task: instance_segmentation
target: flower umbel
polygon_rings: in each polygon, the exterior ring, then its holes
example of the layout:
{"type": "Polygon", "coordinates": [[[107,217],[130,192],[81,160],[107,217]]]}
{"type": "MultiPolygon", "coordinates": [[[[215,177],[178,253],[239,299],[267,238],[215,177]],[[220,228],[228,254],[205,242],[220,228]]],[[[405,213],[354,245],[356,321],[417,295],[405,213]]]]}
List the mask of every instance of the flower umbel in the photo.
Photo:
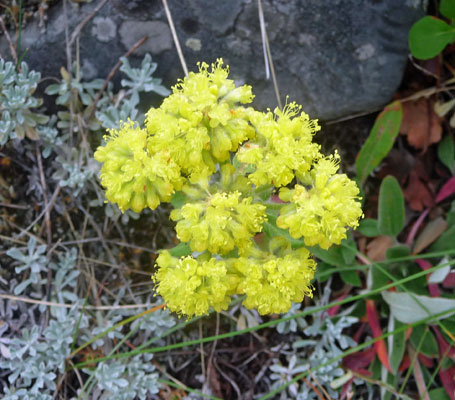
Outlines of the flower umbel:
{"type": "MultiPolygon", "coordinates": [[[[357,227],[362,214],[358,187],[346,175],[337,173],[339,168],[339,154],[326,157],[320,152],[320,146],[312,141],[313,136],[320,128],[316,120],[310,120],[297,104],[291,103],[282,110],[276,109],[264,113],[245,106],[253,101],[251,87],[247,85],[236,87],[233,80],[228,79],[229,70],[220,59],[210,67],[204,63],[199,64],[199,71],[178,82],[159,108],[151,108],[146,114],[145,129],[130,121],[106,137],[106,144],[98,148],[94,157],[102,163],[101,182],[106,189],[106,199],[119,205],[122,211],[129,209],[138,212],[147,207],[153,209],[163,202],[172,202],[175,208],[171,213],[171,219],[175,221],[177,237],[191,249],[185,256],[178,258],[163,250],[156,261],[158,268],[153,277],[157,293],[163,297],[170,310],[188,318],[227,309],[233,295],[245,295],[243,306],[257,309],[260,314],[284,313],[306,296],[312,296],[312,282],[316,264],[306,246],[319,245],[324,250],[346,238],[348,229],[357,227]],[[277,227],[288,230],[300,247],[289,243],[289,235],[256,238],[264,229],[264,224],[274,224],[275,218],[277,227]],[[283,203],[272,203],[271,198],[278,193],[283,203]]],[[[280,229],[265,229],[268,235],[280,229]]]]}

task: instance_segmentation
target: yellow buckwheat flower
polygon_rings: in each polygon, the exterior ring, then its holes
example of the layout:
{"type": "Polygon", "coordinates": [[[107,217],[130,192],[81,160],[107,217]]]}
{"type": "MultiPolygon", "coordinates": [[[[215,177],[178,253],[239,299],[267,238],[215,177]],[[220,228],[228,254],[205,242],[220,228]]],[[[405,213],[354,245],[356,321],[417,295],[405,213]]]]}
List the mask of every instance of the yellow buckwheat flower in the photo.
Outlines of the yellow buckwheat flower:
{"type": "Polygon", "coordinates": [[[170,310],[189,317],[207,314],[212,308],[218,312],[227,309],[233,295],[245,295],[244,307],[257,309],[260,314],[284,313],[290,309],[292,302],[301,302],[305,295],[312,297],[312,281],[316,265],[307,249],[292,250],[287,237],[280,236],[255,243],[254,236],[261,232],[269,210],[279,208],[278,227],[289,230],[292,237],[303,238],[307,246],[318,245],[325,249],[345,238],[348,227],[356,228],[362,213],[356,184],[343,174],[338,174],[338,155],[324,157],[320,152],[320,146],[313,142],[313,136],[320,128],[316,120],[311,120],[296,103],[291,103],[282,110],[277,109],[264,113],[245,106],[253,101],[251,87],[247,85],[236,87],[233,80],[228,79],[229,70],[220,59],[210,67],[206,63],[199,64],[199,71],[178,82],[159,108],[152,108],[146,113],[145,130],[130,122],[106,136],[106,144],[98,148],[94,157],[102,163],[101,182],[106,189],[106,199],[119,205],[121,210],[131,209],[138,212],[147,207],[154,209],[162,202],[169,202],[176,191],[172,204],[180,207],[171,211],[171,219],[176,221],[176,233],[181,242],[188,242],[193,255],[176,259],[167,251],[162,251],[157,260],[158,269],[153,278],[157,293],[162,296],[170,310]],[[270,204],[269,197],[279,190],[280,198],[287,204],[270,204]]]}
{"type": "Polygon", "coordinates": [[[154,150],[165,147],[170,149],[172,158],[189,177],[192,182],[196,182],[202,178],[213,174],[216,170],[216,163],[228,160],[231,152],[236,151],[240,143],[255,136],[255,130],[248,122],[248,113],[239,103],[243,104],[250,103],[253,98],[251,87],[246,85],[236,88],[234,82],[228,78],[228,67],[223,67],[223,62],[220,58],[216,63],[212,64],[212,70],[208,71],[208,65],[204,63],[200,64],[198,73],[191,72],[188,77],[175,86],[171,95],[165,99],[159,109],[150,109],[147,114],[146,121],[146,127],[149,134],[153,138],[150,142],[150,148],[154,150]]]}
{"type": "Polygon", "coordinates": [[[106,197],[110,202],[117,203],[122,211],[131,208],[134,212],[139,212],[146,207],[154,209],[163,201],[170,201],[172,194],[182,186],[182,180],[179,166],[171,159],[167,150],[162,150],[154,154],[150,154],[147,149],[147,132],[134,126],[133,121],[124,124],[120,130],[114,130],[110,132],[110,136],[105,137],[106,145],[98,148],[94,155],[96,160],[103,163],[101,171],[101,183],[106,189],[106,197]]]}
{"type": "Polygon", "coordinates": [[[272,184],[277,187],[285,186],[293,180],[296,174],[301,176],[310,170],[313,160],[319,156],[319,145],[312,142],[312,137],[320,128],[315,120],[310,120],[307,114],[301,112],[301,107],[292,102],[282,111],[276,108],[273,114],[271,112],[265,113],[254,111],[249,112],[251,124],[256,128],[257,134],[255,139],[248,142],[239,150],[238,157],[239,161],[255,166],[255,171],[248,176],[255,185],[272,184]]]}
{"type": "Polygon", "coordinates": [[[357,227],[359,218],[363,215],[358,197],[359,191],[357,185],[344,174],[336,174],[338,167],[338,154],[334,156],[320,159],[306,178],[306,183],[311,182],[311,188],[296,184],[294,190],[283,188],[280,192],[280,199],[292,202],[283,207],[277,220],[277,225],[282,228],[289,229],[291,236],[295,238],[304,237],[305,244],[309,246],[317,245],[326,250],[333,244],[339,244],[346,236],[347,227],[357,227]]]}
{"type": "Polygon", "coordinates": [[[308,250],[302,248],[282,257],[277,257],[270,255],[261,259],[241,257],[232,261],[233,268],[240,274],[239,282],[237,288],[237,293],[246,295],[243,305],[248,309],[256,308],[260,314],[283,313],[288,311],[291,306],[291,302],[301,302],[305,295],[312,297],[312,288],[310,283],[314,275],[316,264],[311,258],[308,250]]]}
{"type": "Polygon", "coordinates": [[[170,218],[177,222],[176,229],[178,238],[183,242],[189,242],[192,250],[200,252],[207,250],[217,254],[226,254],[237,247],[241,255],[253,244],[251,240],[254,235],[262,230],[262,225],[266,218],[265,211],[266,207],[261,204],[252,204],[252,197],[240,199],[241,193],[237,191],[230,193],[216,193],[205,202],[195,202],[186,204],[180,209],[173,210],[170,218]]]}
{"type": "Polygon", "coordinates": [[[236,280],[231,280],[228,274],[225,262],[211,258],[207,261],[200,261],[191,257],[183,257],[180,259],[173,257],[167,251],[163,251],[158,258],[156,262],[160,267],[153,278],[156,284],[156,290],[164,299],[168,308],[172,311],[188,317],[203,315],[208,313],[211,306],[218,312],[227,309],[231,301],[232,287],[236,280]]]}

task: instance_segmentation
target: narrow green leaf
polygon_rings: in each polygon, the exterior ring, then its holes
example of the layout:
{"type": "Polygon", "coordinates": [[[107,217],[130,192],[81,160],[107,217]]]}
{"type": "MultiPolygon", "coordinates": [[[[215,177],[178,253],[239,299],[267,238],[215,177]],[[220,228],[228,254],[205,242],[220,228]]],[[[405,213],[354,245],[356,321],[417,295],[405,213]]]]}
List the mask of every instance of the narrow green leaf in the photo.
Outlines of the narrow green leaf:
{"type": "Polygon", "coordinates": [[[455,0],[441,0],[439,8],[442,15],[450,19],[451,19],[455,18],[455,0]]]}
{"type": "MultiPolygon", "coordinates": [[[[405,336],[406,332],[403,330],[398,332],[393,335],[392,347],[392,351],[389,359],[392,370],[396,375],[403,358],[405,349],[405,341],[406,343],[405,336]]],[[[395,328],[399,328],[406,324],[404,324],[396,320],[395,320],[394,324],[395,328]]]]}
{"type": "Polygon", "coordinates": [[[455,174],[455,149],[454,140],[452,136],[448,134],[439,142],[438,147],[438,156],[442,163],[450,170],[452,174],[455,174]]]}
{"type": "Polygon", "coordinates": [[[404,226],[405,220],[404,198],[399,184],[395,177],[389,175],[381,183],[379,195],[378,220],[378,232],[383,235],[396,236],[400,233],[404,226]]]}
{"type": "Polygon", "coordinates": [[[426,16],[415,23],[412,27],[409,34],[409,45],[412,55],[417,58],[425,60],[430,59],[441,53],[448,44],[452,42],[455,36],[455,28],[449,26],[446,22],[431,16],[426,16]]]}
{"type": "Polygon", "coordinates": [[[400,102],[396,101],[387,106],[378,116],[368,138],[362,147],[357,157],[355,165],[357,175],[361,184],[363,184],[369,175],[380,163],[387,155],[393,146],[395,139],[399,132],[402,118],[402,107],[400,102]]]}

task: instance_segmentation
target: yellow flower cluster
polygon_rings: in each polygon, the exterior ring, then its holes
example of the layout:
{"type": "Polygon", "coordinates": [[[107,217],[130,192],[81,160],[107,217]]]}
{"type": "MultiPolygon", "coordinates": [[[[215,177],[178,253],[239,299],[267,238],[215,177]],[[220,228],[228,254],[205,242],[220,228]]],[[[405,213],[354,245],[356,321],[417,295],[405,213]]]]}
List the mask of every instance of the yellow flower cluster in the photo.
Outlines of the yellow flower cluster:
{"type": "Polygon", "coordinates": [[[190,182],[197,182],[208,177],[216,171],[216,163],[229,160],[231,152],[236,151],[240,143],[254,136],[255,132],[252,126],[248,123],[247,110],[237,103],[245,104],[251,102],[253,98],[251,87],[246,85],[236,88],[234,82],[228,78],[228,68],[223,68],[223,60],[218,60],[212,67],[212,71],[208,71],[208,64],[201,63],[198,73],[192,73],[173,88],[173,94],[166,98],[158,109],[151,108],[146,115],[146,129],[153,139],[150,149],[154,151],[159,151],[163,148],[170,149],[172,159],[179,165],[183,173],[189,176],[190,182]]]}
{"type": "Polygon", "coordinates": [[[159,108],[152,108],[147,112],[144,130],[130,120],[105,138],[106,144],[98,148],[94,157],[102,163],[101,178],[108,200],[118,204],[121,210],[131,209],[138,212],[147,207],[154,209],[162,202],[170,202],[176,192],[184,203],[172,211],[170,218],[176,222],[176,233],[181,242],[187,242],[194,256],[175,257],[163,250],[157,260],[158,269],[153,278],[157,293],[163,297],[169,309],[187,317],[207,314],[211,308],[218,311],[227,309],[233,295],[245,295],[244,306],[256,309],[262,314],[288,312],[292,302],[301,302],[304,296],[313,294],[311,283],[316,265],[307,249],[292,250],[286,238],[270,238],[257,242],[253,238],[262,231],[269,211],[280,207],[277,226],[288,230],[293,238],[303,238],[306,246],[318,245],[325,249],[345,238],[348,227],[356,227],[362,214],[356,184],[345,175],[337,173],[339,166],[338,155],[326,157],[320,153],[320,146],[312,142],[313,136],[320,128],[315,120],[310,120],[297,104],[291,103],[282,110],[277,109],[263,113],[246,106],[253,98],[250,86],[237,87],[228,77],[229,69],[219,60],[210,67],[206,63],[199,64],[199,70],[178,83],[159,108]],[[277,191],[285,204],[271,204],[269,196],[277,191]]]}
{"type": "Polygon", "coordinates": [[[315,271],[316,265],[315,261],[310,258],[310,252],[306,249],[302,248],[282,257],[277,257],[267,254],[261,259],[241,257],[233,261],[233,267],[241,276],[236,292],[247,296],[243,303],[244,306],[249,309],[256,308],[260,314],[285,313],[291,308],[292,301],[298,303],[302,301],[305,295],[312,297],[311,281],[315,271]]]}
{"type": "Polygon", "coordinates": [[[262,230],[262,225],[266,218],[266,207],[261,204],[252,204],[252,197],[240,199],[241,193],[237,191],[232,193],[217,193],[209,197],[206,202],[194,202],[186,204],[180,209],[173,210],[170,218],[177,222],[176,229],[178,238],[183,242],[189,242],[192,250],[200,252],[207,250],[213,254],[227,254],[236,247],[241,254],[248,250],[252,243],[253,236],[262,230]]]}
{"type": "Polygon", "coordinates": [[[311,259],[309,251],[303,248],[280,257],[265,252],[261,258],[247,257],[231,258],[227,260],[218,260],[212,257],[208,259],[204,254],[200,259],[187,256],[179,259],[171,256],[168,251],[162,251],[156,262],[160,267],[153,278],[156,284],[156,290],[166,301],[167,306],[170,310],[189,317],[207,314],[211,306],[217,311],[226,310],[231,301],[231,296],[235,294],[246,295],[243,305],[248,309],[256,308],[260,314],[285,313],[290,309],[292,302],[301,302],[305,295],[312,297],[311,281],[313,277],[316,265],[315,261],[311,259]]]}
{"type": "Polygon", "coordinates": [[[291,236],[295,238],[304,237],[305,244],[309,246],[319,245],[322,249],[327,249],[333,244],[339,244],[346,236],[347,227],[358,227],[358,221],[363,215],[358,199],[359,190],[356,184],[344,174],[337,174],[339,157],[336,153],[335,156],[320,159],[314,166],[306,180],[308,187],[297,184],[293,190],[285,188],[280,190],[280,199],[291,202],[281,208],[277,223],[280,228],[289,229],[291,236]]]}
{"type": "Polygon", "coordinates": [[[314,160],[319,154],[319,145],[312,142],[312,137],[320,128],[315,120],[310,120],[307,114],[301,112],[301,106],[291,102],[283,111],[277,109],[273,112],[262,113],[257,111],[250,112],[250,122],[255,127],[257,134],[254,140],[248,142],[238,151],[238,160],[252,165],[255,170],[249,175],[249,179],[256,185],[272,184],[277,187],[285,186],[291,182],[295,176],[301,176],[309,170],[314,160]]]}
{"type": "Polygon", "coordinates": [[[171,256],[169,252],[163,251],[156,261],[159,266],[158,272],[152,277],[156,285],[156,291],[165,299],[167,307],[172,311],[187,316],[200,315],[207,314],[211,306],[217,311],[226,310],[231,301],[230,297],[233,284],[227,275],[227,269],[225,261],[217,261],[214,257],[204,261],[200,261],[189,256],[178,259],[171,256]]]}
{"type": "Polygon", "coordinates": [[[106,145],[99,147],[94,156],[97,161],[104,163],[101,172],[101,183],[106,189],[106,197],[110,202],[117,203],[122,212],[129,208],[136,212],[141,212],[146,206],[154,210],[162,202],[169,202],[174,192],[180,189],[183,182],[178,165],[170,158],[169,151],[164,150],[152,154],[147,147],[147,134],[145,130],[135,127],[133,122],[128,122],[118,131],[112,131],[110,136],[106,136],[106,145]]]}

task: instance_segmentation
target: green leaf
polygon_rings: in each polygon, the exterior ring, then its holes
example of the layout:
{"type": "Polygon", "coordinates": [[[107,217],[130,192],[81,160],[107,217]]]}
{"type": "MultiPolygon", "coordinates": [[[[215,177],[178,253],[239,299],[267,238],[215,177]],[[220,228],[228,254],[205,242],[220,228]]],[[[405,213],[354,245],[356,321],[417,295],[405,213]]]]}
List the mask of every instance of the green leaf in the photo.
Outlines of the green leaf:
{"type": "Polygon", "coordinates": [[[175,208],[180,208],[184,205],[186,200],[186,196],[184,192],[179,191],[174,193],[170,201],[171,205],[175,208]]]}
{"type": "Polygon", "coordinates": [[[342,280],[347,284],[357,287],[361,287],[361,281],[356,271],[352,271],[346,270],[348,271],[341,271],[340,274],[342,280]]]}
{"type": "Polygon", "coordinates": [[[420,295],[412,295],[406,292],[390,292],[386,291],[381,293],[382,297],[389,306],[392,315],[399,321],[405,323],[414,323],[431,315],[440,313],[444,311],[452,311],[452,314],[448,313],[439,318],[447,318],[455,313],[455,299],[451,299],[438,297],[432,297],[420,295]]]}
{"type": "Polygon", "coordinates": [[[362,185],[369,175],[380,163],[387,155],[392,148],[400,127],[402,118],[402,107],[400,102],[396,101],[388,105],[378,116],[368,138],[362,147],[357,157],[355,165],[358,178],[362,185]]]}
{"type": "Polygon", "coordinates": [[[383,235],[396,236],[400,233],[404,226],[405,220],[404,198],[399,184],[395,177],[389,175],[381,183],[379,195],[378,218],[378,232],[383,235]]]}
{"type": "MultiPolygon", "coordinates": [[[[392,345],[392,349],[389,361],[393,372],[396,374],[401,363],[404,355],[405,347],[405,340],[406,342],[405,335],[406,333],[404,329],[403,331],[395,333],[393,336],[392,345]]],[[[394,325],[395,323],[395,329],[403,326],[404,324],[396,320],[395,319],[394,325]]]]}
{"type": "Polygon", "coordinates": [[[453,225],[443,233],[433,244],[428,251],[433,252],[437,252],[451,250],[454,248],[455,238],[455,225],[453,225]]]}
{"type": "Polygon", "coordinates": [[[375,219],[367,218],[360,221],[359,226],[356,230],[366,237],[375,237],[379,236],[378,225],[378,221],[375,219]]]}
{"type": "Polygon", "coordinates": [[[169,250],[170,254],[174,257],[178,257],[178,258],[186,256],[192,254],[192,251],[188,243],[184,243],[182,242],[173,248],[169,250]]]}
{"type": "Polygon", "coordinates": [[[438,355],[438,345],[436,340],[432,332],[428,329],[427,329],[426,325],[418,325],[413,328],[410,338],[412,344],[416,349],[420,342],[422,342],[419,352],[428,357],[434,357],[438,355]],[[423,340],[421,340],[423,336],[425,336],[423,340]]]}
{"type": "Polygon", "coordinates": [[[415,58],[426,60],[434,57],[443,51],[446,46],[454,40],[455,34],[455,28],[449,26],[446,22],[431,16],[426,16],[415,23],[412,27],[409,34],[409,45],[411,53],[415,58]]]}
{"type": "Polygon", "coordinates": [[[410,255],[411,253],[409,246],[405,245],[396,245],[398,246],[391,247],[386,250],[386,256],[387,260],[392,260],[398,258],[406,257],[410,255]]]}
{"type": "Polygon", "coordinates": [[[310,252],[316,257],[321,260],[333,266],[341,267],[346,266],[343,255],[341,246],[333,246],[327,250],[322,249],[318,246],[313,247],[307,247],[310,252]]]}
{"type": "Polygon", "coordinates": [[[276,216],[267,213],[268,222],[264,222],[263,227],[264,233],[270,238],[281,236],[285,238],[290,244],[291,242],[291,247],[294,249],[304,246],[304,241],[301,239],[293,239],[288,230],[280,229],[282,228],[277,227],[276,222],[276,216]]]}
{"type": "Polygon", "coordinates": [[[455,18],[455,0],[441,0],[439,8],[441,14],[450,19],[451,19],[455,18]]]}
{"type": "Polygon", "coordinates": [[[352,265],[354,262],[356,257],[357,251],[357,246],[355,241],[350,234],[347,239],[343,239],[340,245],[341,247],[341,251],[344,261],[346,265],[352,265]]]}
{"type": "Polygon", "coordinates": [[[450,170],[452,174],[455,174],[455,149],[454,140],[452,135],[448,134],[439,142],[438,147],[438,156],[442,163],[450,170]]]}
{"type": "Polygon", "coordinates": [[[446,390],[442,387],[441,387],[429,391],[428,393],[430,400],[451,400],[449,395],[447,394],[446,390]]]}

